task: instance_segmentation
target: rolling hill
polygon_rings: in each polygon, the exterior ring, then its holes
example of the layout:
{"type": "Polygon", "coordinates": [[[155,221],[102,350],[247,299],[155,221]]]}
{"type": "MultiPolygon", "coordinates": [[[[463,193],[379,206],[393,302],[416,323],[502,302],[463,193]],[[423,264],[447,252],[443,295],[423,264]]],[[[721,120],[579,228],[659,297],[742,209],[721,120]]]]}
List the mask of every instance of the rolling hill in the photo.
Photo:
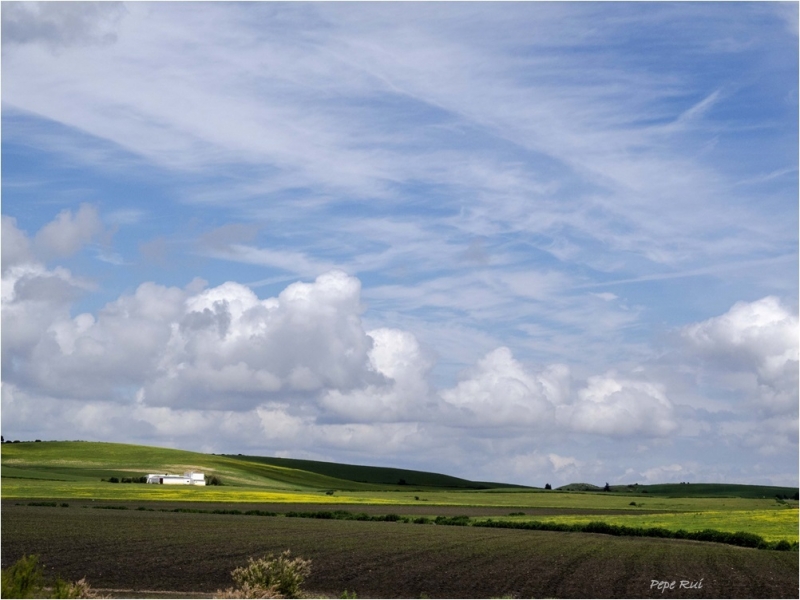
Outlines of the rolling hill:
{"type": "Polygon", "coordinates": [[[418,471],[290,459],[235,455],[218,455],[155,447],[101,442],[59,442],[4,443],[1,448],[2,478],[31,479],[58,481],[96,481],[100,479],[134,477],[160,472],[179,473],[194,469],[218,477],[224,485],[254,487],[277,490],[310,490],[331,489],[357,491],[406,489],[410,486],[426,488],[461,489],[486,489],[510,487],[520,487],[500,483],[476,482],[440,474],[418,471]]]}

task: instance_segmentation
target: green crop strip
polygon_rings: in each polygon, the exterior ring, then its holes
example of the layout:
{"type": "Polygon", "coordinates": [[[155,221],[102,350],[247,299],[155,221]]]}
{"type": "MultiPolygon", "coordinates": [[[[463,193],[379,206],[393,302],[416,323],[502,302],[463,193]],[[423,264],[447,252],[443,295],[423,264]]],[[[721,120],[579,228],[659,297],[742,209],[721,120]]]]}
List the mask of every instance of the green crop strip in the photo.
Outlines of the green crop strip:
{"type": "Polygon", "coordinates": [[[595,521],[585,524],[575,524],[533,521],[523,522],[499,521],[490,519],[472,523],[473,526],[532,530],[595,533],[617,536],[666,538],[713,542],[752,548],[783,551],[798,550],[798,542],[789,542],[785,540],[774,542],[767,542],[761,536],[746,532],[725,532],[712,529],[691,532],[684,530],[673,531],[663,528],[644,528],[613,525],[600,521],[595,521]]]}
{"type": "MultiPolygon", "coordinates": [[[[719,543],[750,548],[783,551],[798,551],[798,542],[791,542],[784,540],[768,542],[761,536],[747,532],[727,532],[710,529],[698,531],[674,530],[658,527],[633,527],[611,524],[600,521],[594,521],[587,523],[565,523],[534,521],[512,521],[488,519],[481,521],[474,521],[467,515],[449,516],[439,516],[432,520],[426,517],[404,517],[394,513],[383,515],[371,515],[340,510],[332,511],[291,511],[284,513],[256,510],[241,511],[234,509],[219,509],[207,510],[186,508],[164,509],[152,509],[138,506],[139,511],[153,511],[177,513],[192,513],[234,515],[319,519],[334,520],[407,523],[530,530],[606,534],[611,536],[681,539],[719,543]]],[[[114,506],[107,505],[90,507],[95,509],[116,510],[128,510],[127,506],[114,506]]],[[[29,506],[55,506],[55,503],[30,503],[29,506]]]]}

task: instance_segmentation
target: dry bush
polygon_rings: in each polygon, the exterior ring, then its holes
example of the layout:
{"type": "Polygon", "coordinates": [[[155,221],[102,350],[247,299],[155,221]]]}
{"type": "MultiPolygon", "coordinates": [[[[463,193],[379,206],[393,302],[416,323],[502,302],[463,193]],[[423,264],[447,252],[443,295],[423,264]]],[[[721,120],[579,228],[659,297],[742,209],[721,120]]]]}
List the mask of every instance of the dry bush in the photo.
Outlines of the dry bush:
{"type": "Polygon", "coordinates": [[[265,588],[258,586],[254,586],[246,583],[241,586],[236,588],[230,588],[218,591],[213,598],[226,599],[270,599],[283,598],[283,596],[279,593],[275,587],[265,588]]]}
{"type": "Polygon", "coordinates": [[[235,568],[231,573],[237,587],[218,591],[216,597],[221,598],[298,598],[300,594],[300,585],[309,574],[311,561],[298,557],[292,558],[290,551],[286,550],[278,558],[271,554],[258,559],[249,558],[247,566],[235,568]]]}

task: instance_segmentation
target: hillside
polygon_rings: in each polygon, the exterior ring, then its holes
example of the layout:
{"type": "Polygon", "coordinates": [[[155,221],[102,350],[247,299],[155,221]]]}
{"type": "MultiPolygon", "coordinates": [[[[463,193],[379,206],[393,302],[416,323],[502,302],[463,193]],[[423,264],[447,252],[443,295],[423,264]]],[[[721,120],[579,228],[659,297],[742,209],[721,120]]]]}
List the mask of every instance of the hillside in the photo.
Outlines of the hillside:
{"type": "Polygon", "coordinates": [[[160,472],[181,473],[188,470],[197,470],[217,477],[227,486],[242,486],[281,490],[321,490],[329,489],[359,491],[405,489],[409,486],[432,488],[482,489],[520,486],[507,486],[497,483],[474,482],[445,475],[417,471],[265,457],[205,454],[165,448],[100,442],[22,442],[1,444],[2,478],[31,479],[58,481],[96,481],[100,479],[134,477],[160,472]]]}
{"type": "Polygon", "coordinates": [[[366,466],[318,461],[294,459],[265,457],[247,456],[243,459],[259,463],[290,468],[305,471],[358,483],[395,486],[433,487],[438,488],[465,489],[524,488],[524,486],[491,482],[476,482],[442,474],[420,471],[395,468],[366,466]]]}
{"type": "MultiPolygon", "coordinates": [[[[776,497],[797,499],[798,488],[778,486],[772,486],[736,484],[696,483],[666,483],[662,484],[643,485],[635,484],[610,486],[610,493],[638,495],[646,494],[652,496],[678,498],[698,497],[717,498],[772,498],[776,497]]],[[[603,487],[585,483],[573,483],[556,488],[560,491],[603,492],[603,487]]]]}

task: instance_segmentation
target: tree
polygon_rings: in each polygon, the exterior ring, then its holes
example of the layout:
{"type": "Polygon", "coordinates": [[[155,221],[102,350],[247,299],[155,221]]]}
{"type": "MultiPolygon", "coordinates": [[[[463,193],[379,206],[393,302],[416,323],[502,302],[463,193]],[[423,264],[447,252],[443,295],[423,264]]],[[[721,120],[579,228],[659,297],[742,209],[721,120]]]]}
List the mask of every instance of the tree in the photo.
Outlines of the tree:
{"type": "Polygon", "coordinates": [[[548,483],[547,482],[544,488],[546,490],[551,490],[552,488],[552,486],[548,483]]]}
{"type": "Polygon", "coordinates": [[[611,490],[610,485],[606,481],[604,488],[603,486],[603,491],[608,492],[612,491],[611,490]]]}

